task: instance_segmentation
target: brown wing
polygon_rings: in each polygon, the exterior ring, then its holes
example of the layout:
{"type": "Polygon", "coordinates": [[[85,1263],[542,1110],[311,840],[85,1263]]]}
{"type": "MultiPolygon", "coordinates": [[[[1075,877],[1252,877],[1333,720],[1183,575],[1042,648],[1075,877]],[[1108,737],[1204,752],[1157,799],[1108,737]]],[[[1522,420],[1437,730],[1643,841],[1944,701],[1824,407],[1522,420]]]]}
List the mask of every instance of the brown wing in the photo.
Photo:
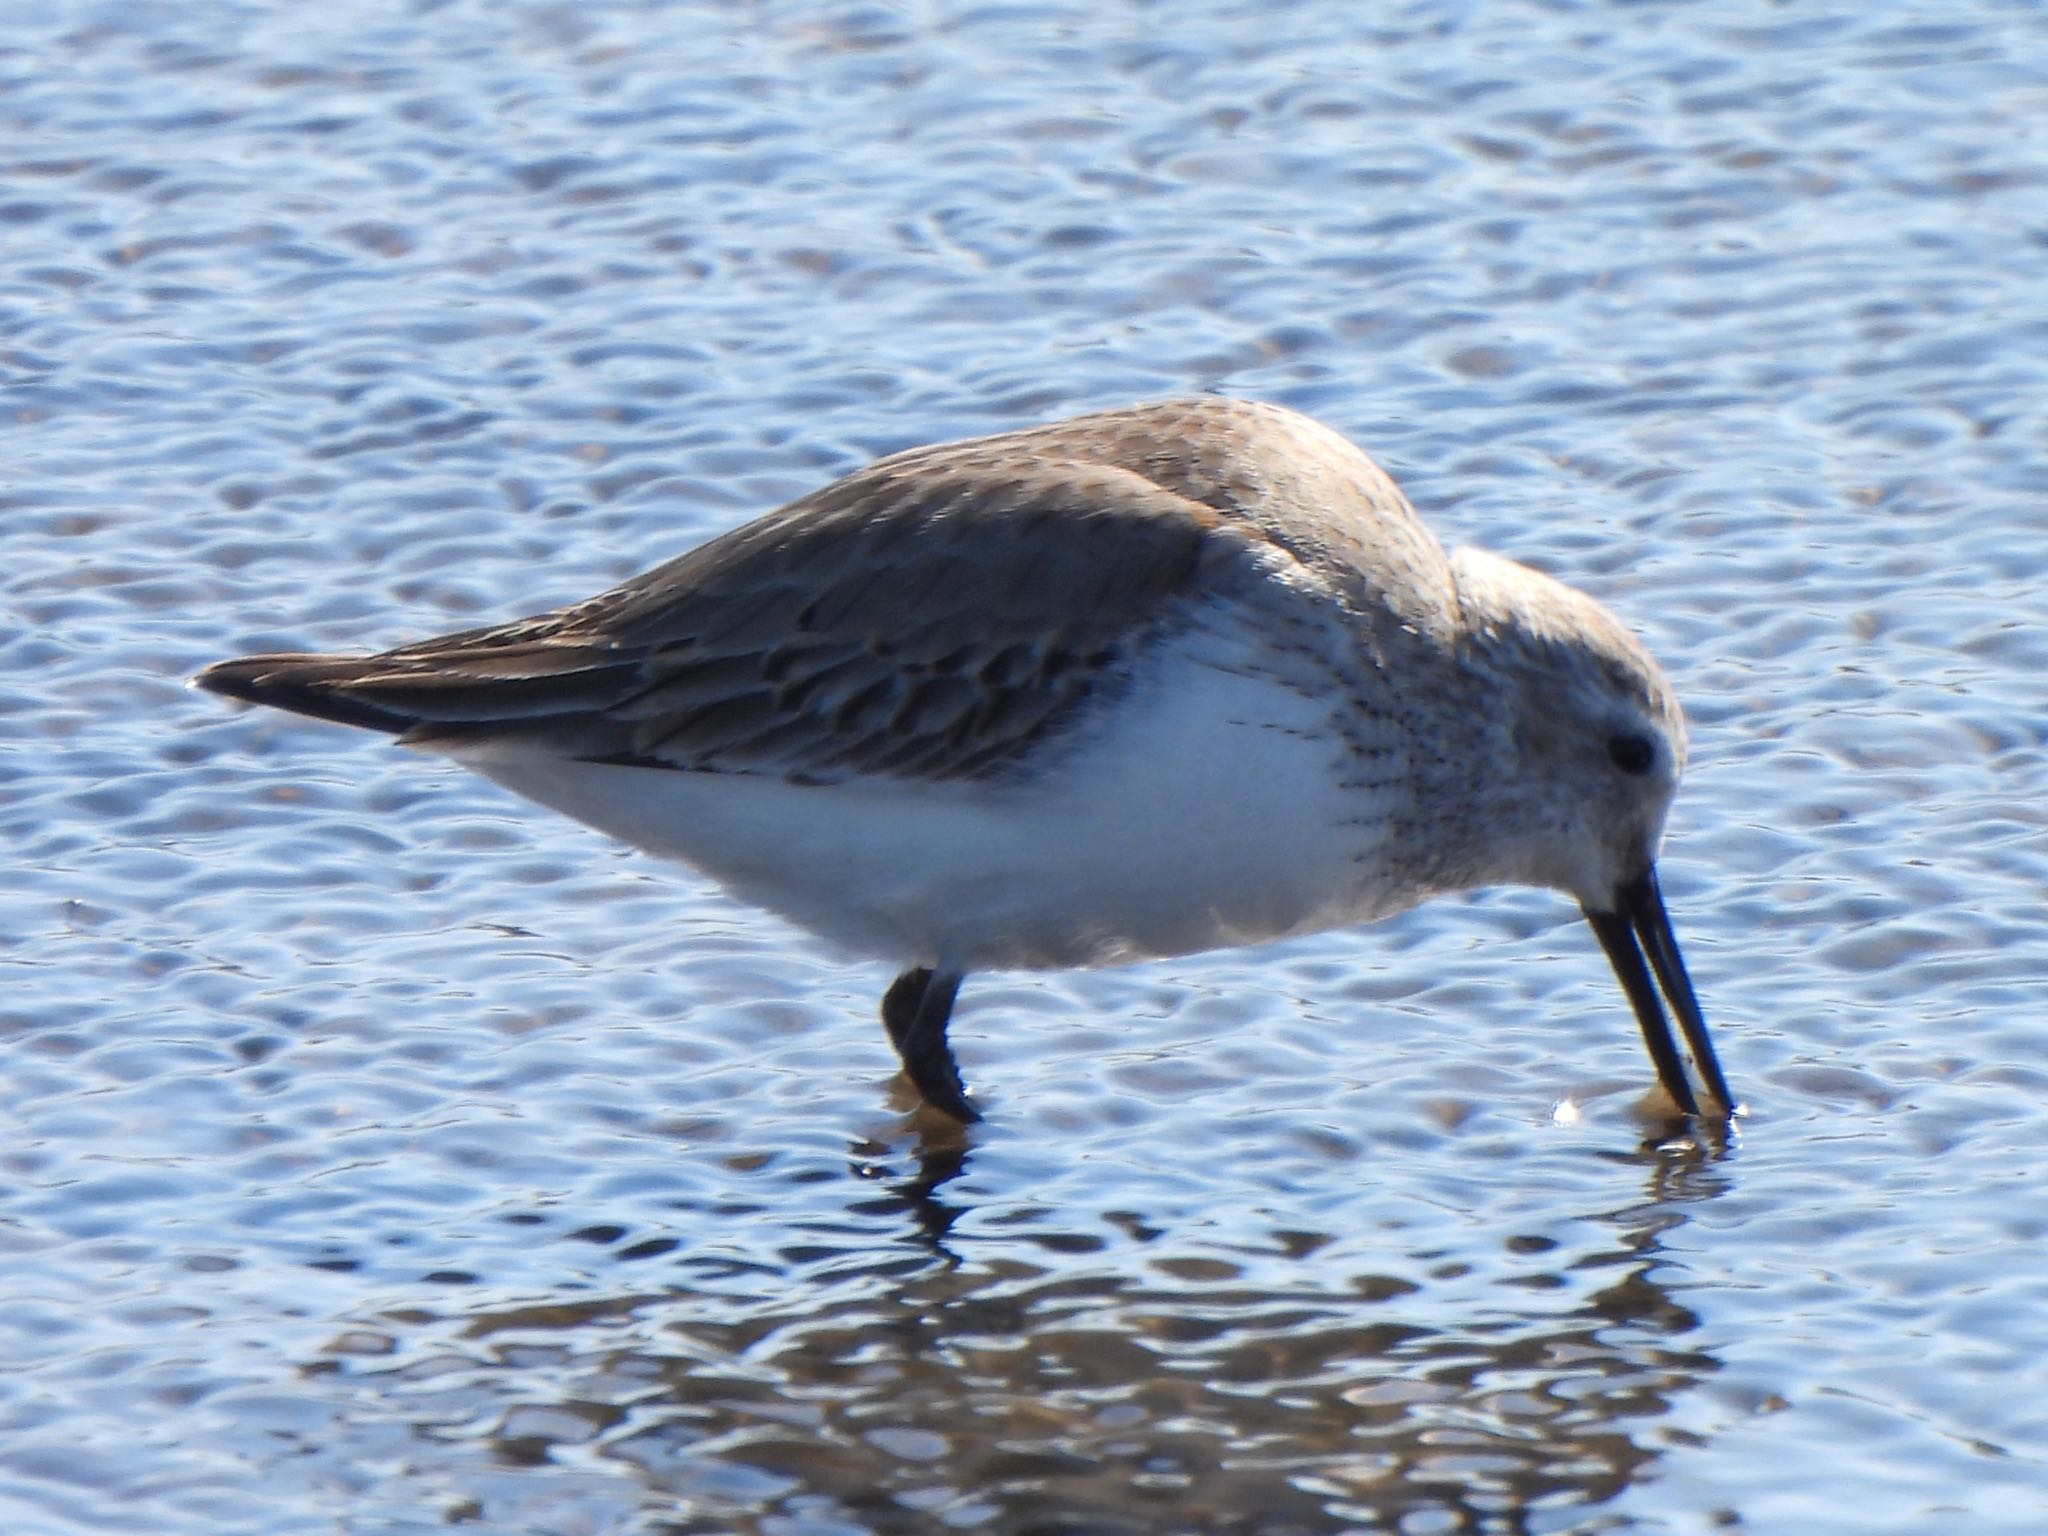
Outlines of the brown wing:
{"type": "Polygon", "coordinates": [[[986,440],[886,459],[582,604],[506,625],[445,636],[369,657],[271,656],[221,663],[199,676],[200,685],[241,698],[401,734],[410,743],[447,749],[501,741],[570,756],[686,769],[767,773],[818,781],[864,772],[947,779],[987,771],[1038,737],[1154,629],[1210,547],[1234,543],[1215,511],[1124,470],[1055,449],[1027,455],[986,440]]]}

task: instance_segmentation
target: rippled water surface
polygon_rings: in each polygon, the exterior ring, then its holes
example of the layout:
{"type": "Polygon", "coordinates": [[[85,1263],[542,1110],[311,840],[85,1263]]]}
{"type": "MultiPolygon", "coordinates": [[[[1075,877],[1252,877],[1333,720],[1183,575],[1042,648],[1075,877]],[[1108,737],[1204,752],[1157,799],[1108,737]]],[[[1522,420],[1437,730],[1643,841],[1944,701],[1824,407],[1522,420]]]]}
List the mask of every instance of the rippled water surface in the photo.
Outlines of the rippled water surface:
{"type": "Polygon", "coordinates": [[[10,1533],[632,1533],[2015,1532],[2048,1527],[2048,404],[2048,19],[2022,3],[766,4],[60,4],[0,6],[0,842],[1,847],[0,1528],[10,1533]],[[1629,1015],[1568,903],[1528,891],[1439,904],[1373,930],[1092,976],[979,978],[955,1034],[992,1115],[964,1146],[911,1119],[873,1012],[886,973],[840,962],[700,885],[385,742],[188,693],[200,663],[256,647],[369,647],[576,598],[892,447],[1205,388],[1297,404],[1371,446],[1445,534],[1518,554],[1601,595],[1647,634],[1693,711],[1694,760],[1664,880],[1748,1118],[1735,1141],[1659,1140],[1629,1015]]]}

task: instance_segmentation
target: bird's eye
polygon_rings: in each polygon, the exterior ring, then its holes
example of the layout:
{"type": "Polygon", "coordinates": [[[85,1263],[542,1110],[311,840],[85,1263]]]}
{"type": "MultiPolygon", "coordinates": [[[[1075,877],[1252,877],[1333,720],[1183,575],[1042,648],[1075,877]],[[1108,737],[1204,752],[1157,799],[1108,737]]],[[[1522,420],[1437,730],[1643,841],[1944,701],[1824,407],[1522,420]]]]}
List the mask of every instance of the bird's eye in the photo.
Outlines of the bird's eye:
{"type": "Polygon", "coordinates": [[[1648,737],[1635,733],[1621,733],[1610,737],[1607,743],[1608,756],[1619,770],[1632,776],[1641,776],[1649,773],[1656,761],[1655,744],[1648,737]]]}

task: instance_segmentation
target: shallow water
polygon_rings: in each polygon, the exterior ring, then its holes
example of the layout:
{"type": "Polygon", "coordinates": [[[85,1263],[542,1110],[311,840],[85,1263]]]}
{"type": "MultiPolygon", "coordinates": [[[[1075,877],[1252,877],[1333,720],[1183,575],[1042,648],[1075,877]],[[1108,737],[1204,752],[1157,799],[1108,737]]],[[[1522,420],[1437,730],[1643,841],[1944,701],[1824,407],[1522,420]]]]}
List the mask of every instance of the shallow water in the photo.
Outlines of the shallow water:
{"type": "Polygon", "coordinates": [[[0,30],[0,804],[5,1144],[0,1239],[0,1528],[12,1533],[603,1532],[2040,1531],[2048,1522],[2048,1203],[2040,1195],[2048,1002],[2048,23],[2029,5],[846,6],[17,4],[0,30]],[[1646,633],[1692,710],[1694,756],[1664,882],[1748,1119],[1733,1142],[1659,1141],[1628,1013],[1568,904],[1533,892],[1438,904],[1367,932],[1090,976],[977,979],[955,1037],[993,1112],[966,1146],[918,1133],[872,1013],[886,974],[836,961],[691,881],[384,743],[185,692],[198,664],[255,647],[369,647],[577,597],[894,446],[1199,388],[1295,403],[1370,445],[1447,535],[1521,555],[1601,595],[1646,633]]]}

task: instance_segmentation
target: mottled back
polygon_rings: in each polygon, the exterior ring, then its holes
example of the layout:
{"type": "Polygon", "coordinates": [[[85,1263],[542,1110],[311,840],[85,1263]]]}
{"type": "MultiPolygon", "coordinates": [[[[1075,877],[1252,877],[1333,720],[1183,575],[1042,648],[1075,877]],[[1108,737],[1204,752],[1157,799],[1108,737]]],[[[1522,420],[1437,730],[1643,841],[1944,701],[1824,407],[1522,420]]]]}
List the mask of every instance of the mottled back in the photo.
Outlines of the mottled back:
{"type": "Polygon", "coordinates": [[[1121,409],[1034,429],[894,454],[592,599],[551,613],[408,645],[371,657],[258,656],[211,669],[201,681],[226,693],[393,731],[426,748],[479,751],[501,741],[595,760],[828,781],[862,773],[942,780],[991,772],[1038,742],[1163,627],[1185,619],[1192,593],[1252,579],[1248,556],[1259,547],[1283,549],[1368,622],[1361,631],[1384,665],[1401,636],[1439,631],[1450,610],[1443,552],[1384,474],[1341,436],[1285,409],[1220,398],[1121,409]]]}

